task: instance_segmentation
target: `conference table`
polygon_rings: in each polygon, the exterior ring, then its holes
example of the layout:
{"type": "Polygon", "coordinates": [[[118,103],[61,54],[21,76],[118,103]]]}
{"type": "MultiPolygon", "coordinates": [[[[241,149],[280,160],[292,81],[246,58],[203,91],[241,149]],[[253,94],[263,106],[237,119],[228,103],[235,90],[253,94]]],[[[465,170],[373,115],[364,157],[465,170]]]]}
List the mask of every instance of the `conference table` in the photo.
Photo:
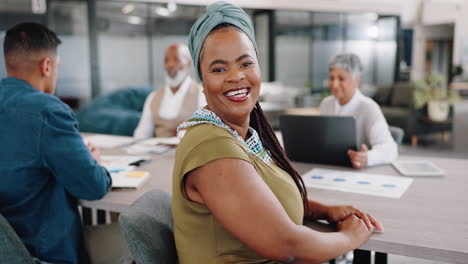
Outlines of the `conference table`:
{"type": "MultiPolygon", "coordinates": [[[[468,160],[426,157],[422,158],[431,162],[446,172],[446,176],[440,177],[416,177],[405,193],[398,199],[313,188],[308,188],[309,198],[327,204],[349,204],[371,214],[383,223],[385,229],[383,233],[375,232],[367,243],[361,246],[360,249],[453,263],[468,263],[468,160]]],[[[81,201],[81,206],[114,212],[121,212],[146,192],[153,189],[158,189],[172,193],[172,169],[174,164],[175,148],[161,154],[150,155],[152,160],[141,165],[138,169],[151,172],[151,177],[145,185],[138,189],[114,189],[99,201],[81,201]]],[[[348,171],[353,169],[336,166],[294,162],[295,167],[301,175],[314,168],[325,168],[348,171]]],[[[396,176],[401,175],[390,165],[384,165],[363,169],[361,172],[396,176]]],[[[312,228],[324,231],[332,231],[331,227],[316,222],[306,223],[312,228]]],[[[122,149],[102,149],[102,154],[128,155],[122,149]]],[[[403,160],[416,157],[400,156],[399,159],[403,160]]]]}

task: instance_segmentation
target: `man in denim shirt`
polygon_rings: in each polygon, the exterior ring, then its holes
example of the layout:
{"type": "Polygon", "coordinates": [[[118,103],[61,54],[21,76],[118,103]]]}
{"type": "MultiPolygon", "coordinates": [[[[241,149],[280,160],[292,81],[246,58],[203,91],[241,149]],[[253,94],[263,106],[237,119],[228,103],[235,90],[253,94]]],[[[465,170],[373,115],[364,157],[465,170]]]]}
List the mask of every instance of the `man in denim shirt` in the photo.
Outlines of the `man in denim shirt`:
{"type": "Polygon", "coordinates": [[[100,164],[100,155],[97,149],[85,144],[77,129],[77,121],[70,108],[53,95],[56,85],[59,61],[57,47],[61,42],[54,32],[39,24],[33,23],[24,23],[15,26],[6,32],[4,43],[4,52],[8,77],[0,81],[0,212],[9,222],[23,241],[31,255],[43,261],[54,263],[88,263],[89,259],[84,246],[80,217],[77,208],[77,199],[93,200],[102,198],[110,189],[111,181],[108,173],[100,164]]]}

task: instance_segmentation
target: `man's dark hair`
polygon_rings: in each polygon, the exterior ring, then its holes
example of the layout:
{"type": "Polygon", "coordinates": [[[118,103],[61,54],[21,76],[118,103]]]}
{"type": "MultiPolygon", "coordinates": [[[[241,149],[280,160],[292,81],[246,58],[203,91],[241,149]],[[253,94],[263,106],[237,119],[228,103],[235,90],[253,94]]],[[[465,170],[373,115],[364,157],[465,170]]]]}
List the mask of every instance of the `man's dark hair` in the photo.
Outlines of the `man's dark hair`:
{"type": "Polygon", "coordinates": [[[12,53],[18,52],[25,53],[41,51],[48,51],[57,52],[57,46],[62,43],[55,33],[46,27],[40,24],[31,22],[21,23],[16,25],[7,31],[5,36],[3,48],[5,57],[12,53]]]}

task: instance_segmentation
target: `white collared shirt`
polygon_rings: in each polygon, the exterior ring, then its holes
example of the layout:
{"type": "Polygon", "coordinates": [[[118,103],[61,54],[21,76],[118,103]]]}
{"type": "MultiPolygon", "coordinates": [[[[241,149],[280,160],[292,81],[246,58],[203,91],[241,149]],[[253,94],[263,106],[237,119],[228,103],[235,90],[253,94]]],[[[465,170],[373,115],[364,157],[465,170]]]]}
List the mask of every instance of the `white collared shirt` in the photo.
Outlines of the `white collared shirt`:
{"type": "Polygon", "coordinates": [[[388,125],[378,104],[370,98],[365,96],[356,88],[354,95],[348,103],[344,105],[340,105],[338,100],[332,95],[325,98],[320,105],[320,111],[321,115],[327,115],[350,116],[354,117],[356,121],[356,132],[358,148],[360,148],[361,144],[365,144],[369,147],[367,166],[390,163],[396,159],[398,155],[398,148],[396,143],[392,137],[388,127],[388,125]]]}
{"type": "MultiPolygon", "coordinates": [[[[166,85],[160,89],[165,89],[164,97],[163,97],[159,111],[159,116],[163,119],[171,120],[176,118],[179,113],[187,91],[191,83],[192,80],[189,75],[182,83],[176,93],[173,93],[170,87],[166,85]]],[[[138,139],[150,138],[154,136],[154,130],[155,126],[153,117],[151,111],[151,103],[154,97],[155,92],[151,92],[148,96],[145,102],[141,118],[137,127],[134,132],[134,137],[138,139]]],[[[206,105],[206,100],[204,94],[200,94],[198,97],[198,105],[200,109],[206,105]]]]}

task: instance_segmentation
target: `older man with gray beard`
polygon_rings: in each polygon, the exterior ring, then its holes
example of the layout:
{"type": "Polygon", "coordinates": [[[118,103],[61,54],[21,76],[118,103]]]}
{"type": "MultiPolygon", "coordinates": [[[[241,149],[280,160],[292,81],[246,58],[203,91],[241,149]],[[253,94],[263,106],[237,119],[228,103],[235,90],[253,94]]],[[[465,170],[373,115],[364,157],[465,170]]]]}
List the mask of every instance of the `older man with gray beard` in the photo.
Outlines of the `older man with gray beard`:
{"type": "Polygon", "coordinates": [[[134,137],[140,139],[152,137],[172,137],[177,135],[176,130],[177,126],[191,116],[198,109],[206,105],[205,97],[203,96],[201,86],[190,77],[190,71],[192,63],[187,46],[183,44],[173,44],[166,49],[165,60],[165,84],[157,90],[151,93],[146,99],[141,119],[137,127],[134,132],[134,137]]]}

